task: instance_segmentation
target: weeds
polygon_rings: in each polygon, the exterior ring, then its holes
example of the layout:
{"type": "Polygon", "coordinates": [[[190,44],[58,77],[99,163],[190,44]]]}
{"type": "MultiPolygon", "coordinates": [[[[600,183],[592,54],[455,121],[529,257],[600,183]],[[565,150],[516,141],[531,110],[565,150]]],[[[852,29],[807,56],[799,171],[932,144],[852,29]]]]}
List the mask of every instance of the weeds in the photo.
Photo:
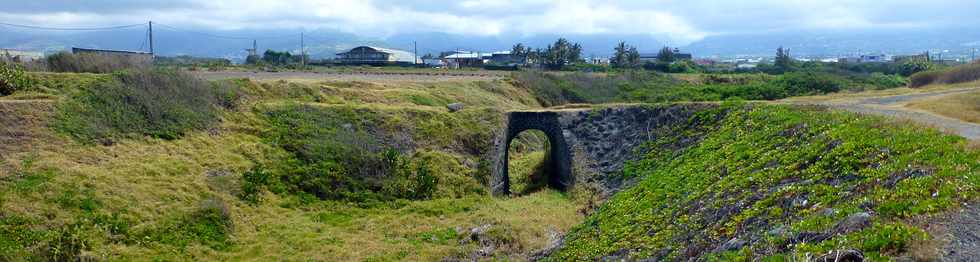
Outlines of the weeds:
{"type": "Polygon", "coordinates": [[[47,70],[54,72],[94,73],[112,73],[121,70],[132,70],[134,69],[145,70],[149,68],[151,60],[149,57],[141,56],[114,55],[94,54],[82,53],[84,54],[73,54],[65,52],[61,52],[48,56],[46,59],[47,70]]]}
{"type": "Polygon", "coordinates": [[[8,64],[4,62],[0,62],[0,96],[6,96],[18,91],[23,91],[31,89],[36,81],[29,75],[24,72],[23,68],[15,64],[8,64]]]}
{"type": "Polygon", "coordinates": [[[973,63],[949,68],[942,70],[925,71],[917,73],[911,76],[909,86],[911,89],[933,84],[951,84],[966,83],[980,80],[980,63],[973,63]]]}
{"type": "Polygon", "coordinates": [[[710,257],[724,254],[725,259],[750,259],[770,256],[783,258],[789,254],[824,254],[831,250],[856,249],[871,257],[896,256],[908,251],[908,243],[928,238],[920,229],[900,223],[908,218],[942,211],[977,198],[980,193],[975,177],[965,176],[980,171],[979,153],[966,148],[963,139],[913,127],[901,127],[874,117],[856,117],[852,114],[785,107],[752,105],[735,108],[697,145],[676,154],[657,150],[625,167],[624,175],[641,178],[639,184],[616,195],[583,223],[569,233],[565,247],[551,259],[587,259],[613,254],[629,257],[651,257],[663,259],[710,257]],[[862,224],[847,224],[850,216],[867,217],[862,224]],[[727,244],[739,241],[754,243],[743,247],[727,244]],[[623,247],[630,247],[626,254],[619,254],[623,247]]]}
{"type": "Polygon", "coordinates": [[[89,87],[83,89],[60,106],[53,125],[56,130],[83,142],[101,142],[108,145],[115,139],[141,135],[164,139],[175,139],[181,137],[185,132],[206,128],[218,120],[218,107],[234,107],[240,97],[239,92],[225,85],[215,85],[182,73],[171,71],[152,70],[154,71],[129,71],[116,73],[112,79],[96,83],[89,87]]]}

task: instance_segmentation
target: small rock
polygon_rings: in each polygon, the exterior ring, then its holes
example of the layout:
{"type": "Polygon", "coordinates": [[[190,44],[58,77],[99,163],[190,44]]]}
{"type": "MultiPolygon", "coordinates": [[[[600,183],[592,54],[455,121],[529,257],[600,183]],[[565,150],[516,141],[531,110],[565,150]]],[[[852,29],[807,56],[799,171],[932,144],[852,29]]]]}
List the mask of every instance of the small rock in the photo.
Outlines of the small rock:
{"type": "Polygon", "coordinates": [[[768,231],[767,233],[772,236],[786,236],[790,233],[787,227],[781,225],[768,231]]]}
{"type": "Polygon", "coordinates": [[[800,208],[804,207],[808,204],[808,200],[806,196],[799,196],[801,197],[794,198],[792,202],[792,206],[796,208],[800,208]]]}
{"type": "Polygon", "coordinates": [[[746,241],[740,240],[737,238],[732,238],[724,244],[715,249],[715,252],[721,252],[726,251],[737,250],[741,248],[747,244],[746,241]]]}
{"type": "Polygon", "coordinates": [[[855,250],[836,250],[828,252],[829,253],[819,257],[813,261],[826,262],[860,262],[864,261],[863,253],[859,251],[855,250]]]}
{"type": "Polygon", "coordinates": [[[470,230],[470,234],[468,238],[469,240],[476,241],[480,241],[480,240],[487,231],[491,228],[491,224],[485,224],[471,229],[470,230]]]}
{"type": "Polygon", "coordinates": [[[462,103],[451,103],[446,106],[449,111],[452,112],[456,112],[462,110],[464,106],[462,103]]]}
{"type": "Polygon", "coordinates": [[[834,228],[837,233],[844,234],[857,231],[862,229],[871,225],[871,214],[867,212],[858,212],[850,215],[843,220],[838,223],[834,228]]]}

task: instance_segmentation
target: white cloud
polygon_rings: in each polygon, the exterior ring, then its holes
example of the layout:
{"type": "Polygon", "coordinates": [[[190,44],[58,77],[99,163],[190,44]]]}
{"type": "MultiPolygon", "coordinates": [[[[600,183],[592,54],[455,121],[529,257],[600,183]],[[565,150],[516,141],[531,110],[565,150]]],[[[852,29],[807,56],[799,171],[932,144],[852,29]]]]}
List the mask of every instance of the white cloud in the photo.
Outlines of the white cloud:
{"type": "Polygon", "coordinates": [[[0,20],[7,22],[54,26],[76,26],[139,23],[151,19],[176,26],[218,29],[272,29],[276,28],[333,29],[373,37],[384,37],[405,32],[440,32],[462,35],[492,36],[499,35],[576,34],[647,34],[678,44],[696,41],[710,35],[755,31],[796,30],[831,30],[926,27],[944,24],[975,24],[979,22],[973,11],[980,9],[980,3],[951,0],[934,0],[929,3],[910,0],[896,0],[884,2],[877,0],[742,0],[724,1],[702,0],[637,0],[615,1],[587,0],[438,0],[419,2],[395,0],[304,0],[288,1],[266,0],[187,0],[162,8],[159,3],[148,2],[140,9],[141,3],[126,2],[127,11],[99,12],[99,5],[111,5],[110,0],[77,3],[54,0],[33,0],[28,4],[13,3],[7,11],[0,11],[0,20]]]}

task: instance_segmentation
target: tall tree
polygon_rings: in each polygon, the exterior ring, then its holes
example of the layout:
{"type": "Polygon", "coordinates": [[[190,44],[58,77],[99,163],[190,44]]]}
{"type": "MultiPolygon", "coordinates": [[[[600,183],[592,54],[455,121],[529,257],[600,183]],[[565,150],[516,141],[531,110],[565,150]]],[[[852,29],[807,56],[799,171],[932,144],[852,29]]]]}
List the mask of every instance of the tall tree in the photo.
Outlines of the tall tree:
{"type": "Polygon", "coordinates": [[[640,66],[640,55],[636,47],[630,47],[627,53],[627,58],[626,60],[629,68],[636,68],[640,66]]]}
{"type": "Polygon", "coordinates": [[[791,69],[793,65],[793,61],[790,55],[789,49],[784,49],[781,45],[777,50],[776,57],[774,63],[776,67],[784,71],[787,71],[791,69]]]}
{"type": "Polygon", "coordinates": [[[610,62],[613,67],[618,68],[624,68],[627,64],[627,59],[629,48],[625,42],[621,42],[613,49],[615,50],[614,55],[610,62]]]}
{"type": "Polygon", "coordinates": [[[659,51],[657,58],[658,61],[666,63],[670,63],[674,61],[675,61],[675,56],[673,50],[666,46],[659,51]]]}
{"type": "Polygon", "coordinates": [[[530,50],[530,49],[526,47],[521,43],[517,43],[512,47],[511,54],[517,56],[527,56],[530,50]]]}
{"type": "Polygon", "coordinates": [[[573,44],[564,38],[560,38],[553,44],[547,46],[541,62],[550,69],[560,70],[565,66],[571,63],[578,62],[581,58],[581,47],[578,43],[573,44]]]}

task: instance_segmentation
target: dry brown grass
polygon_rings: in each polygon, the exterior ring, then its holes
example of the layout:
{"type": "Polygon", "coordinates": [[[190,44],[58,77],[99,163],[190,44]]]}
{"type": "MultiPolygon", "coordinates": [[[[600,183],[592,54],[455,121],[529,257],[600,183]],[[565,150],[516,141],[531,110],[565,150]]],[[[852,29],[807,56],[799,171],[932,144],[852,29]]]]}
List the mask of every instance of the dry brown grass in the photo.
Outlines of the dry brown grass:
{"type": "Polygon", "coordinates": [[[917,101],[908,104],[907,107],[922,110],[949,117],[962,120],[967,122],[980,123],[980,91],[973,91],[975,92],[962,93],[944,96],[925,100],[917,101]]]}

